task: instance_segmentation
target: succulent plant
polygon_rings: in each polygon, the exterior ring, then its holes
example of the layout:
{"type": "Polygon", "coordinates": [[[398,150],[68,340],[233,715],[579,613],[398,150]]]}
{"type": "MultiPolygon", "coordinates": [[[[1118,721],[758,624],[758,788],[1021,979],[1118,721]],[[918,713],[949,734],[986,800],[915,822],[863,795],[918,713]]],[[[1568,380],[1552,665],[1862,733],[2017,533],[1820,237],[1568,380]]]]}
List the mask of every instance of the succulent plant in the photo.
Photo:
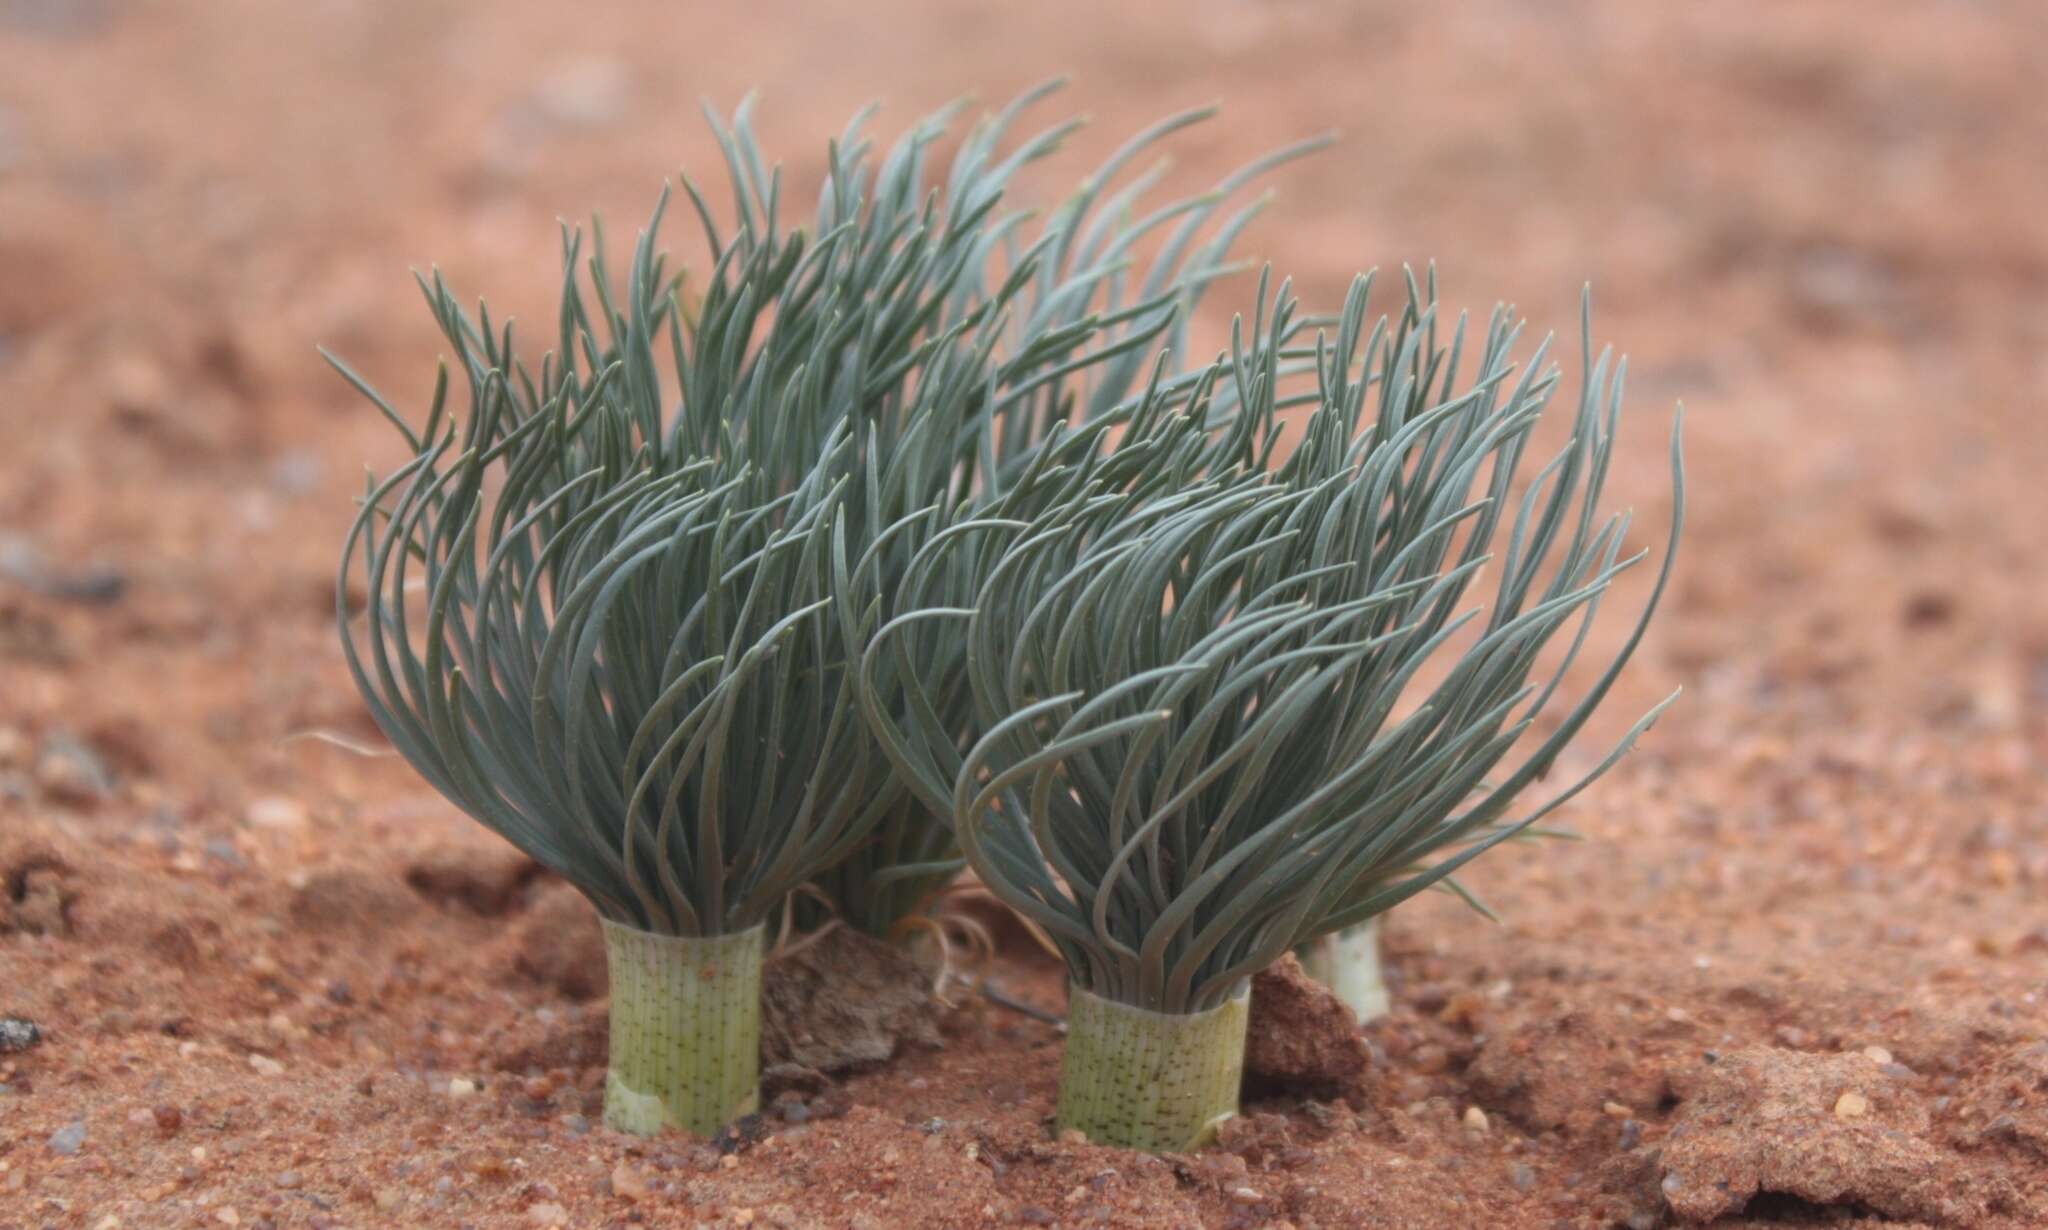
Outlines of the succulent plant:
{"type": "Polygon", "coordinates": [[[682,181],[709,250],[710,268],[688,301],[656,242],[667,193],[615,288],[602,237],[566,231],[555,346],[533,361],[481,305],[472,316],[437,274],[421,284],[468,391],[454,398],[445,364],[420,427],[336,359],[334,365],[398,427],[411,456],[367,490],[343,551],[337,613],[350,669],[380,728],[438,792],[581,890],[604,917],[613,992],[607,1122],[640,1133],[671,1123],[705,1133],[755,1104],[760,974],[766,924],[789,902],[821,893],[851,920],[876,928],[957,867],[949,828],[902,785],[858,710],[852,666],[862,615],[837,598],[851,557],[886,585],[898,560],[881,536],[894,523],[973,500],[1005,468],[1024,467],[1056,421],[1111,413],[1150,352],[1173,337],[1249,212],[1202,231],[1238,184],[1132,221],[1128,209],[1150,177],[1101,199],[1122,164],[1201,113],[1171,118],[1128,145],[1026,245],[1018,237],[1029,218],[1003,202],[1012,175],[1059,144],[1071,122],[1002,148],[1040,88],[968,133],[941,184],[930,170],[952,110],[922,122],[879,160],[858,116],[827,152],[827,177],[809,226],[783,225],[781,172],[768,168],[743,105],[729,125],[712,116],[732,187],[730,235],[695,184],[682,181]],[[1166,227],[1171,234],[1141,284],[1128,272],[1128,247],[1166,227]]]}
{"type": "Polygon", "coordinates": [[[1077,431],[985,505],[924,534],[889,617],[863,649],[863,708],[906,781],[934,808],[949,805],[967,859],[986,886],[1052,938],[1067,962],[1071,995],[1058,1122],[1104,1142],[1154,1150],[1192,1147],[1235,1110],[1249,976],[1302,943],[1364,922],[1433,885],[1467,895],[1453,876],[1472,859],[1533,827],[1614,764],[1665,706],[1649,712],[1589,771],[1519,817],[1509,811],[1582,729],[1638,645],[1668,579],[1685,501],[1677,429],[1673,429],[1674,516],[1662,571],[1627,640],[1577,698],[1540,731],[1612,580],[1648,553],[1622,554],[1630,518],[1598,514],[1621,405],[1622,365],[1591,353],[1567,441],[1531,474],[1522,463],[1560,378],[1543,344],[1525,366],[1513,358],[1522,328],[1502,309],[1472,338],[1463,320],[1440,338],[1433,288],[1411,285],[1407,309],[1366,329],[1370,278],[1358,280],[1340,317],[1309,344],[1285,289],[1191,396],[1142,398],[1111,436],[1077,431]],[[1286,365],[1312,355],[1314,408],[1284,456],[1286,365]],[[1495,574],[1489,606],[1468,609],[1467,595],[1484,567],[1495,574]],[[971,745],[935,714],[970,712],[971,745]],[[1569,632],[1555,663],[1538,655],[1569,632]]]}

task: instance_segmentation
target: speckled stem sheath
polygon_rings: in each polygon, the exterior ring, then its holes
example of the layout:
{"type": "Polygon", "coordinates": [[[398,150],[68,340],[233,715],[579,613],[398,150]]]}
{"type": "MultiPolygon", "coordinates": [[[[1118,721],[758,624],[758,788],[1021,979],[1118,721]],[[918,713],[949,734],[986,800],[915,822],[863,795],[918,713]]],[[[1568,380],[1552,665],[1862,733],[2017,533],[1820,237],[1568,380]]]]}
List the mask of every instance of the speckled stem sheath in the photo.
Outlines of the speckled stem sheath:
{"type": "Polygon", "coordinates": [[[705,1137],[758,1107],[763,926],[720,937],[678,937],[648,933],[605,920],[604,927],[610,984],[610,1046],[604,1119],[609,1128],[651,1136],[670,1125],[705,1137]]]}
{"type": "Polygon", "coordinates": [[[1209,1142],[1221,1122],[1237,1114],[1249,1007],[1248,988],[1216,1008],[1193,1014],[1158,1013],[1110,1001],[1077,987],[1070,988],[1066,1043],[1057,1111],[1058,1128],[1079,1130],[1093,1142],[1157,1153],[1191,1150],[1209,1142]]]}
{"type": "Polygon", "coordinates": [[[1380,920],[1376,917],[1344,930],[1319,937],[1298,949],[1297,955],[1306,974],[1330,988],[1339,1000],[1351,1008],[1362,1025],[1387,1013],[1391,1004],[1381,968],[1380,920]]]}

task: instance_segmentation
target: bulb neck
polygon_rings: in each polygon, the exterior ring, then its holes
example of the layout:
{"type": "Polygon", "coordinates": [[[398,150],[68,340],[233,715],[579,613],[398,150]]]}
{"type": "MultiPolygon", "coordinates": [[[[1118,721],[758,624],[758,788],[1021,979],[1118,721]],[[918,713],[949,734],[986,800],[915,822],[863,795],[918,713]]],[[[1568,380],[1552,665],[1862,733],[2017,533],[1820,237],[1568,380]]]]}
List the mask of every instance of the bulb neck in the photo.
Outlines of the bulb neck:
{"type": "Polygon", "coordinates": [[[1306,974],[1329,988],[1337,998],[1353,1011],[1361,1025],[1388,1013],[1391,1000],[1383,977],[1380,918],[1376,917],[1343,930],[1320,936],[1302,946],[1296,953],[1306,974]]]}
{"type": "Polygon", "coordinates": [[[603,922],[610,986],[610,1048],[604,1116],[607,1127],[639,1135],[652,1135],[671,1125],[704,1137],[758,1107],[763,926],[722,936],[680,937],[645,932],[607,920],[603,922]]]}
{"type": "Polygon", "coordinates": [[[1057,1117],[1060,1130],[1078,1130],[1094,1142],[1152,1152],[1180,1152],[1198,1148],[1213,1138],[1219,1125],[1237,1113],[1249,1007],[1248,987],[1213,1009],[1191,1014],[1159,1013],[1111,1001],[1078,987],[1071,987],[1057,1117]]]}

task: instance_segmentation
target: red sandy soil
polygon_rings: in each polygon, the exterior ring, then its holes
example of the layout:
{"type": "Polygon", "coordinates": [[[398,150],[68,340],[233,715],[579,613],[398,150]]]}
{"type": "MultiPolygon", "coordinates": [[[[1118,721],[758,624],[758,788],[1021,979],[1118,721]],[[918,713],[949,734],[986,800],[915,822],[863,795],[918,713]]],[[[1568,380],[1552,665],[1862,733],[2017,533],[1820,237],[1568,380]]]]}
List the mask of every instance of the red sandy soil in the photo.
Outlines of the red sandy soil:
{"type": "MultiPolygon", "coordinates": [[[[2048,1225],[2048,603],[2040,546],[2048,515],[2048,112],[2038,104],[2048,11],[2026,0],[1933,4],[1267,4],[720,6],[684,16],[669,5],[0,0],[0,1014],[35,1021],[42,1041],[0,1058],[0,1227],[743,1226],[1522,1227],[2048,1225]],[[1369,1065],[1345,1090],[1254,1097],[1244,1127],[1199,1157],[1156,1160],[1050,1137],[1056,1029],[971,995],[942,1017],[940,1039],[774,1112],[732,1152],[679,1137],[637,1142],[594,1127],[596,981],[548,952],[576,911],[403,767],[289,736],[315,729],[376,742],[335,647],[330,575],[362,464],[389,465],[396,437],[312,356],[321,341],[418,406],[437,344],[405,271],[434,261],[501,311],[549,320],[558,217],[641,218],[662,174],[717,171],[694,104],[764,88],[763,131],[801,185],[817,182],[821,137],[872,96],[894,126],[962,91],[992,99],[1069,68],[1094,127],[1027,189],[1047,193],[1165,110],[1221,97],[1228,114],[1180,143],[1178,182],[1197,183],[1290,137],[1335,125],[1346,143],[1291,172],[1251,244],[1327,305],[1356,268],[1439,259],[1452,302],[1510,300],[1570,337],[1582,279],[1598,286],[1598,332],[1631,350],[1633,423],[1611,490],[1639,506],[1646,543],[1668,515],[1662,440],[1673,400],[1686,400],[1694,503],[1679,583],[1601,729],[1683,684],[1682,704],[1568,819],[1589,841],[1498,854],[1471,877],[1504,926],[1432,897],[1389,921],[1395,1013],[1364,1032],[1369,1065]]],[[[1059,1010],[1057,971],[1014,945],[986,972],[1021,1000],[1059,1010]]]]}

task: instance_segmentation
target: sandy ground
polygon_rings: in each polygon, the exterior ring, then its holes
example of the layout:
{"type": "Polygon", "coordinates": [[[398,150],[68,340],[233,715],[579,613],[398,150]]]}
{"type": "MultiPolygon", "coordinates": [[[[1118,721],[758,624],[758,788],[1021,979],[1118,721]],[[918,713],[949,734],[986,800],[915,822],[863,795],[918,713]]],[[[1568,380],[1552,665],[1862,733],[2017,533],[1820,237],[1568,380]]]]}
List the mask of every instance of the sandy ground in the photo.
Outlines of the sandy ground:
{"type": "MultiPolygon", "coordinates": [[[[0,1025],[0,1227],[375,1226],[1309,1226],[2048,1225],[2048,598],[2039,546],[2048,517],[2048,113],[2037,104],[2048,9],[2018,0],[1911,5],[1359,4],[720,6],[89,0],[0,0],[0,1015],[35,1023],[39,1041],[0,1025]],[[1059,1039],[1052,1026],[972,997],[942,1017],[941,1042],[780,1106],[745,1142],[631,1141],[592,1126],[602,1059],[588,1048],[601,989],[561,953],[565,901],[396,763],[289,737],[309,729],[377,739],[343,672],[331,621],[333,560],[363,463],[389,464],[396,440],[312,354],[324,342],[415,406],[429,389],[436,339],[406,272],[433,263],[512,314],[548,319],[559,217],[641,218],[662,175],[716,170],[695,103],[763,89],[762,128],[799,183],[817,182],[821,138],[870,97],[894,126],[963,91],[993,100],[1062,69],[1095,125],[1032,186],[1048,194],[1159,113],[1220,98],[1228,113],[1180,143],[1178,180],[1197,183],[1296,135],[1336,126],[1345,143],[1288,173],[1250,245],[1327,304],[1359,268],[1439,260],[1448,298],[1483,310],[1502,297],[1569,336],[1582,280],[1596,283],[1599,333],[1631,352],[1633,424],[1612,488],[1654,528],[1670,511],[1660,465],[1671,403],[1686,401],[1694,506],[1677,590],[1611,707],[1607,732],[1677,685],[1688,693],[1638,753],[1569,813],[1588,841],[1496,857],[1472,878],[1505,925],[1432,898],[1390,920],[1396,1012],[1365,1033],[1371,1066],[1341,1097],[1265,1096],[1224,1148],[1162,1161],[1049,1138],[1059,1039]]],[[[1018,998],[1058,1011],[1057,973],[1017,948],[989,972],[1018,998]]]]}

